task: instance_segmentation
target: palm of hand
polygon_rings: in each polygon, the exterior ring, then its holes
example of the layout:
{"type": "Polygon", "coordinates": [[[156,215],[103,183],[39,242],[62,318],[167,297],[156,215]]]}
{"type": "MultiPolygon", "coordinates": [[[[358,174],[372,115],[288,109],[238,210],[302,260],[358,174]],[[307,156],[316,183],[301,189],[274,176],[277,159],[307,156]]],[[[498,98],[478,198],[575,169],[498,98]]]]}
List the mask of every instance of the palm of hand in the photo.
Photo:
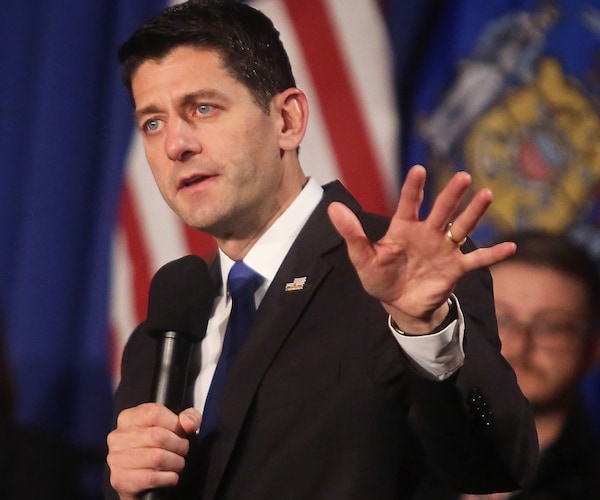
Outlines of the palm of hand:
{"type": "Polygon", "coordinates": [[[329,214],[333,224],[346,241],[350,258],[366,291],[381,302],[384,307],[398,324],[421,325],[425,331],[445,315],[445,303],[460,278],[473,269],[490,265],[506,258],[514,253],[516,247],[511,243],[503,243],[464,254],[460,250],[460,240],[474,229],[493,200],[490,190],[480,190],[455,220],[452,227],[453,240],[445,228],[457,209],[471,182],[470,176],[463,172],[457,173],[438,195],[428,217],[420,221],[418,214],[422,200],[426,173],[423,167],[415,166],[409,172],[403,185],[397,210],[384,237],[374,243],[368,240],[355,214],[341,203],[332,203],[329,208],[329,214]]]}

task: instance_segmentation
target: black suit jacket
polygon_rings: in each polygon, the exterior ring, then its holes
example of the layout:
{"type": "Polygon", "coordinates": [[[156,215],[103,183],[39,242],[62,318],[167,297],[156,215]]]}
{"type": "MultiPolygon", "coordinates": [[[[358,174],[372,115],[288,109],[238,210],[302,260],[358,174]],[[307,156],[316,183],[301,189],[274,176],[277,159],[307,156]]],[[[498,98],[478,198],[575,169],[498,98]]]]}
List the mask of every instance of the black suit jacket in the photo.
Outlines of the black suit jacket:
{"type": "MultiPolygon", "coordinates": [[[[559,436],[550,446],[541,453],[535,479],[525,488],[510,495],[510,500],[597,500],[600,489],[600,442],[582,402],[578,402],[571,411],[559,436]]],[[[430,477],[426,477],[419,488],[413,500],[460,500],[461,494],[438,483],[430,477]]]]}
{"type": "MultiPolygon", "coordinates": [[[[466,320],[465,363],[458,373],[442,383],[424,379],[411,370],[409,363],[387,328],[387,317],[380,304],[363,290],[343,242],[329,220],[325,209],[332,200],[342,201],[356,212],[372,241],[383,236],[389,220],[362,212],[357,203],[338,182],[325,186],[325,196],[297,238],[258,309],[256,319],[230,373],[224,396],[218,436],[210,452],[208,472],[201,499],[385,499],[410,498],[424,460],[441,480],[467,491],[516,489],[530,473],[538,450],[530,408],[517,385],[513,371],[501,356],[494,315],[490,276],[486,270],[473,271],[455,289],[466,320]],[[285,291],[285,285],[298,277],[307,277],[303,290],[285,291]]],[[[154,345],[142,324],[131,336],[123,356],[122,381],[116,395],[116,411],[147,401],[154,360],[154,345]]],[[[193,441],[177,498],[198,498],[196,448],[193,441]]],[[[191,376],[192,382],[199,370],[196,365],[191,376]]],[[[190,385],[188,403],[192,404],[190,385]]]]}

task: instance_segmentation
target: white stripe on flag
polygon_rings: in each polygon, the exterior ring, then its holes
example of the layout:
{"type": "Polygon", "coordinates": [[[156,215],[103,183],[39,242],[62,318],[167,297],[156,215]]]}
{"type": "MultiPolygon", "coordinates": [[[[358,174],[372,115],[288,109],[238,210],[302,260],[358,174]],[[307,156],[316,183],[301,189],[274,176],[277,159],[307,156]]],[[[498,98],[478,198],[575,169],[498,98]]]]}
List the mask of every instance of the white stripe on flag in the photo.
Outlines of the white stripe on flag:
{"type": "Polygon", "coordinates": [[[120,363],[122,351],[128,336],[138,324],[138,319],[135,311],[133,282],[133,274],[130,261],[130,255],[127,249],[123,232],[123,228],[117,228],[113,238],[113,255],[111,273],[110,318],[113,336],[112,342],[113,358],[110,365],[114,367],[113,382],[118,383],[120,379],[120,363]]]}
{"type": "Polygon", "coordinates": [[[252,6],[264,12],[272,21],[281,34],[281,38],[289,56],[298,87],[306,93],[309,104],[309,122],[305,137],[300,148],[300,160],[305,173],[314,178],[322,184],[341,177],[340,171],[334,156],[327,130],[325,126],[317,93],[292,22],[290,18],[284,2],[280,0],[257,0],[251,2],[252,6]]]}
{"type": "Polygon", "coordinates": [[[324,4],[328,7],[332,19],[336,20],[335,26],[339,44],[358,99],[362,104],[362,110],[370,140],[377,158],[378,166],[384,180],[390,206],[395,206],[399,190],[398,159],[398,139],[399,123],[394,94],[393,58],[385,23],[376,1],[354,0],[327,0],[324,4]]]}

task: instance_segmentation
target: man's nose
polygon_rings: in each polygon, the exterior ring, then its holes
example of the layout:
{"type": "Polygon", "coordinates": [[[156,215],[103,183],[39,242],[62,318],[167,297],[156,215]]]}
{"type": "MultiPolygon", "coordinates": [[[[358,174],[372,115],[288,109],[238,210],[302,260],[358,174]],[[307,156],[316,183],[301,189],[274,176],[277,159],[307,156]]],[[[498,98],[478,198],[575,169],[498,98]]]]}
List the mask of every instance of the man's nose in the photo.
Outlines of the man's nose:
{"type": "Polygon", "coordinates": [[[167,127],[167,132],[165,142],[165,151],[170,160],[177,161],[184,161],[190,157],[200,152],[202,148],[198,135],[198,133],[190,123],[182,119],[178,118],[170,121],[167,127]]]}

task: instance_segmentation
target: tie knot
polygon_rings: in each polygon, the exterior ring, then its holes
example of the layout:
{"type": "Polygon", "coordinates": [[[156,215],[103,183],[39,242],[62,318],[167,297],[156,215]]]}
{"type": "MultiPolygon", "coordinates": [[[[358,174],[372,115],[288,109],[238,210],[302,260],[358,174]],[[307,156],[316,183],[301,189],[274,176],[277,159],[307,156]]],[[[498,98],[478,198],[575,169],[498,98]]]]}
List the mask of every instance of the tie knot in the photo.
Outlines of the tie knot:
{"type": "Polygon", "coordinates": [[[233,299],[237,299],[245,296],[249,296],[253,295],[264,280],[262,276],[246,265],[245,265],[243,261],[236,261],[229,272],[227,283],[229,292],[233,299]]]}

